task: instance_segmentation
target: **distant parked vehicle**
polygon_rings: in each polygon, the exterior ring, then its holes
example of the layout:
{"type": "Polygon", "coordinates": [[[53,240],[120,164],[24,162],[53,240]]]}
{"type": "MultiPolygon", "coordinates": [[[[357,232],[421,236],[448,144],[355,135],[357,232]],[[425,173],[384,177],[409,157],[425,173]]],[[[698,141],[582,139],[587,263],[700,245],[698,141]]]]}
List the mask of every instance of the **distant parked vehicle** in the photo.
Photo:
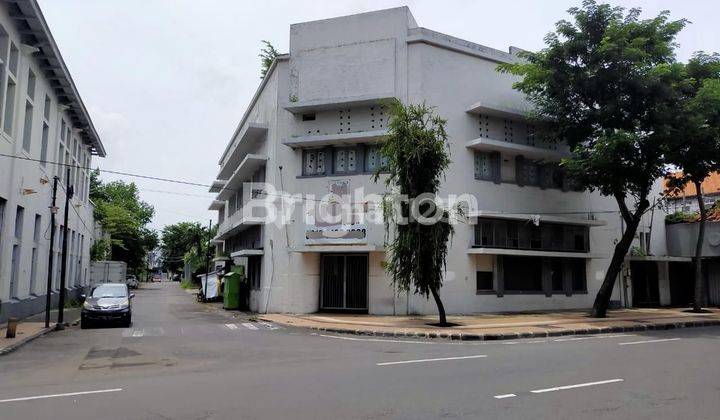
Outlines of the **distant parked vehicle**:
{"type": "Polygon", "coordinates": [[[139,284],[137,279],[136,276],[132,275],[128,275],[126,279],[126,283],[129,289],[134,289],[138,288],[139,284]]]}
{"type": "Polygon", "coordinates": [[[84,300],[81,312],[81,328],[85,329],[94,324],[104,322],[120,322],[122,326],[129,327],[132,321],[131,308],[131,301],[134,297],[134,294],[130,293],[127,285],[118,283],[105,283],[94,286],[87,297],[83,296],[84,300]]]}

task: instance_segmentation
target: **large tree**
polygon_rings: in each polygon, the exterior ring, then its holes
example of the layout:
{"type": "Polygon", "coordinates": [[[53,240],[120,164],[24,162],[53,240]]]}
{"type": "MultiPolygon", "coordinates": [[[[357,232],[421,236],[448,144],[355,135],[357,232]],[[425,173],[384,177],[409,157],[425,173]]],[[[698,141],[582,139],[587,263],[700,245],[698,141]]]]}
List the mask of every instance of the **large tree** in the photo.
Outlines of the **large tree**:
{"type": "Polygon", "coordinates": [[[546,47],[539,52],[523,54],[524,60],[515,64],[501,65],[499,69],[523,77],[514,87],[526,94],[536,107],[539,118],[545,120],[558,140],[568,143],[573,153],[563,164],[571,176],[584,187],[615,199],[625,226],[593,305],[592,317],[605,317],[614,285],[643,215],[650,207],[650,195],[655,181],[665,173],[662,134],[657,131],[669,119],[672,73],[667,71],[667,65],[674,63],[675,36],[687,24],[685,20],[670,21],[666,11],[651,19],[640,20],[640,9],[630,9],[626,14],[623,8],[600,4],[587,0],[580,7],[568,9],[573,21],[560,20],[556,25],[556,30],[545,37],[546,47]]]}
{"type": "Polygon", "coordinates": [[[690,183],[694,186],[699,209],[699,224],[694,263],[694,292],[693,311],[701,312],[703,298],[702,264],[701,260],[707,214],[703,198],[702,183],[711,173],[720,170],[720,55],[697,52],[685,66],[675,65],[675,73],[681,73],[674,86],[677,94],[674,118],[666,128],[668,148],[667,156],[670,163],[683,171],[670,177],[668,184],[676,193],[690,183]]]}
{"type": "Polygon", "coordinates": [[[137,273],[144,270],[147,252],[155,248],[158,243],[157,233],[147,227],[154,214],[153,207],[140,199],[139,192],[135,184],[121,181],[115,181],[104,183],[99,179],[99,170],[91,171],[90,197],[95,205],[95,218],[110,236],[109,253],[106,257],[126,262],[130,271],[137,273]]]}
{"type": "Polygon", "coordinates": [[[185,263],[189,263],[193,272],[205,269],[206,255],[214,253],[214,247],[208,248],[208,242],[215,234],[217,229],[216,225],[211,232],[199,223],[195,222],[179,222],[179,223],[168,225],[163,228],[161,245],[162,259],[161,263],[164,269],[173,272],[179,271],[185,263]]]}
{"type": "Polygon", "coordinates": [[[389,260],[385,266],[399,290],[409,291],[413,287],[414,292],[428,298],[431,294],[438,308],[440,326],[447,325],[445,310],[439,292],[442,286],[448,248],[448,242],[453,232],[452,226],[447,219],[447,211],[435,208],[433,202],[425,201],[416,208],[416,213],[425,216],[440,210],[443,217],[435,223],[422,223],[413,214],[411,202],[424,194],[436,195],[445,170],[450,164],[449,151],[445,129],[445,120],[433,113],[432,109],[424,105],[404,105],[397,100],[389,103],[389,135],[382,145],[381,153],[387,160],[387,164],[376,173],[374,179],[378,180],[380,173],[387,173],[386,184],[388,189],[397,193],[390,195],[390,200],[386,199],[385,213],[390,241],[388,245],[389,260]],[[393,200],[400,195],[408,199],[393,200]]]}

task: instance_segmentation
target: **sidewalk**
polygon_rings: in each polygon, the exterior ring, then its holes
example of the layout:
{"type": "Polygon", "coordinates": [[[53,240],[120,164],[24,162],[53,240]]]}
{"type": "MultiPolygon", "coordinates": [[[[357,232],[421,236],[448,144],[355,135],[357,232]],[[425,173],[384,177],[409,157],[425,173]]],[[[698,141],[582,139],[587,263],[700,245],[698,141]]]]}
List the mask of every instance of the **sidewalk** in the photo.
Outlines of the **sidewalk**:
{"type": "MultiPolygon", "coordinates": [[[[0,356],[11,352],[25,344],[49,332],[53,331],[57,321],[58,311],[53,309],[50,314],[50,328],[45,329],[44,324],[45,314],[44,312],[19,320],[16,332],[16,337],[11,339],[6,338],[6,330],[7,324],[3,323],[2,328],[0,328],[0,356]]],[[[64,322],[71,324],[76,323],[80,318],[80,308],[71,308],[64,311],[64,322]]]]}
{"type": "Polygon", "coordinates": [[[273,314],[259,315],[260,319],[286,325],[330,332],[364,335],[405,337],[446,338],[457,340],[494,340],[541,337],[581,334],[612,333],[631,331],[659,330],[716,325],[720,325],[720,309],[710,309],[709,313],[697,314],[676,308],[664,308],[660,309],[626,309],[609,311],[608,317],[603,319],[591,318],[587,316],[587,311],[565,311],[505,314],[487,314],[447,316],[448,323],[458,324],[452,327],[441,328],[430,325],[438,320],[436,315],[420,316],[387,316],[336,314],[305,314],[301,315],[273,314]]]}

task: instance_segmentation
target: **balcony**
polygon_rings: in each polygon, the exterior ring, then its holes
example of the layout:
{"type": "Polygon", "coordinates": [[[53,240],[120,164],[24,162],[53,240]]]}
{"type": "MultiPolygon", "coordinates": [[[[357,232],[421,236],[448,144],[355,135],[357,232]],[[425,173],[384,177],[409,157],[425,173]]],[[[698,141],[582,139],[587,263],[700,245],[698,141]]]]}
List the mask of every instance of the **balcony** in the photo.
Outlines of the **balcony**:
{"type": "Polygon", "coordinates": [[[209,189],[210,194],[211,193],[217,193],[219,192],[225,187],[227,180],[223,180],[217,179],[212,182],[212,183],[209,189]]]}
{"type": "Polygon", "coordinates": [[[225,208],[225,204],[226,202],[222,200],[213,200],[210,205],[208,209],[209,210],[213,211],[214,210],[221,210],[225,208]]]}
{"type": "Polygon", "coordinates": [[[245,157],[235,170],[229,177],[224,187],[217,196],[216,201],[226,201],[237,191],[239,191],[243,183],[249,180],[250,178],[257,170],[266,165],[267,160],[267,156],[252,154],[246,154],[245,157]]]}
{"type": "Polygon", "coordinates": [[[388,94],[347,97],[289,102],[282,107],[293,114],[323,111],[342,108],[367,106],[383,102],[395,97],[394,93],[386,93],[388,94]]]}
{"type": "Polygon", "coordinates": [[[267,133],[268,129],[268,125],[263,123],[253,123],[249,123],[241,130],[237,134],[234,141],[226,149],[220,162],[221,169],[217,177],[218,180],[228,180],[237,166],[241,163],[247,154],[257,148],[257,146],[267,133]]]}
{"type": "Polygon", "coordinates": [[[557,161],[570,156],[569,152],[565,152],[534,146],[530,146],[506,141],[487,138],[477,138],[466,142],[466,147],[474,150],[485,151],[494,151],[516,155],[521,155],[527,158],[548,161],[557,161]]]}
{"type": "Polygon", "coordinates": [[[295,149],[325,146],[333,145],[337,146],[373,143],[378,142],[388,135],[388,130],[385,128],[380,130],[375,130],[334,134],[310,135],[291,137],[282,141],[283,144],[295,149]]]}
{"type": "Polygon", "coordinates": [[[514,104],[496,104],[485,102],[477,102],[469,107],[466,112],[477,117],[478,125],[478,137],[466,142],[466,148],[482,151],[494,151],[514,155],[521,155],[529,159],[551,161],[558,161],[571,155],[565,144],[559,144],[543,136],[541,127],[536,127],[536,122],[530,119],[532,111],[530,108],[524,108],[514,104]]]}
{"type": "Polygon", "coordinates": [[[243,210],[241,209],[229,217],[219,225],[215,240],[225,240],[246,229],[252,226],[261,225],[265,222],[259,218],[253,217],[245,217],[243,210]]]}

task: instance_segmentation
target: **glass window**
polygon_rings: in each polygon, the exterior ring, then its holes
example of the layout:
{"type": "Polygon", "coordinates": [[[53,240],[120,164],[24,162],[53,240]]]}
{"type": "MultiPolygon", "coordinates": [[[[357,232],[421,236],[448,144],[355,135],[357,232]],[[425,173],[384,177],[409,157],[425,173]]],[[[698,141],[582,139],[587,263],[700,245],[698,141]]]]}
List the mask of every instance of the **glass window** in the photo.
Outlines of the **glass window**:
{"type": "Polygon", "coordinates": [[[504,287],[505,291],[528,292],[543,292],[542,279],[542,258],[538,257],[524,257],[506,256],[502,258],[504,287]]]}
{"type": "Polygon", "coordinates": [[[40,161],[41,159],[40,165],[45,166],[46,165],[49,136],[49,126],[45,123],[43,123],[43,128],[41,142],[41,148],[40,161]]]}
{"type": "Polygon", "coordinates": [[[32,136],[33,112],[33,106],[30,101],[27,101],[25,111],[23,133],[23,148],[26,152],[30,152],[32,136]]]}
{"type": "Polygon", "coordinates": [[[586,271],[586,263],[584,259],[572,259],[570,263],[571,268],[570,270],[571,274],[572,292],[587,292],[586,271]]]}
{"type": "Polygon", "coordinates": [[[12,79],[8,77],[7,84],[7,88],[5,100],[5,108],[3,128],[4,132],[12,137],[13,131],[13,125],[15,106],[16,84],[12,79]]]}
{"type": "Polygon", "coordinates": [[[491,153],[483,152],[475,152],[474,159],[474,173],[475,179],[484,180],[494,180],[493,161],[493,156],[491,153]]]}
{"type": "Polygon", "coordinates": [[[476,292],[486,292],[494,290],[493,281],[493,272],[478,271],[476,274],[476,292]]]}

